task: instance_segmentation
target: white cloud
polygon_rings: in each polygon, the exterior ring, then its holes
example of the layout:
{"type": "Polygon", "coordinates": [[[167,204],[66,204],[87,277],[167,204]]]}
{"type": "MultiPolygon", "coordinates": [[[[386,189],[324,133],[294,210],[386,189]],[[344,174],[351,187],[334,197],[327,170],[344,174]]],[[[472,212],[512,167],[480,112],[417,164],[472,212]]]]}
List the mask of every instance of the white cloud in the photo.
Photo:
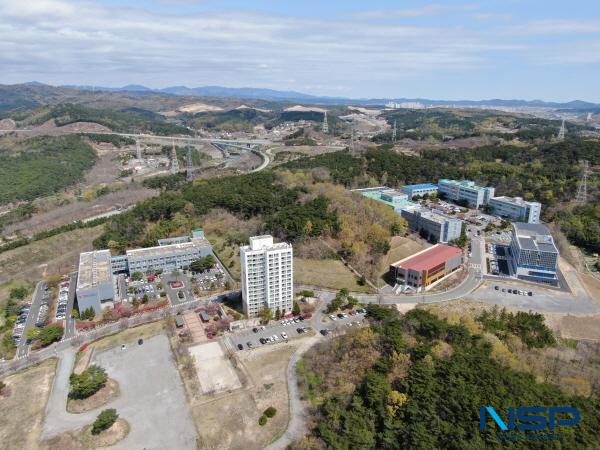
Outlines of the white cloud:
{"type": "MultiPolygon", "coordinates": [[[[98,3],[61,0],[34,0],[26,1],[0,0],[0,83],[36,80],[54,83],[120,85],[132,83],[145,83],[153,86],[215,84],[299,89],[304,86],[312,86],[316,94],[325,94],[337,90],[347,90],[351,93],[372,92],[422,75],[469,72],[495,66],[498,55],[527,56],[551,51],[510,37],[519,35],[519,30],[502,28],[483,31],[455,26],[411,26],[373,21],[366,17],[325,20],[253,13],[208,13],[184,15],[152,13],[146,10],[102,5],[98,3]]],[[[397,10],[397,16],[436,14],[443,13],[444,5],[429,5],[417,10],[397,10]]],[[[551,23],[536,23],[534,29],[550,29],[551,23]]],[[[553,23],[555,28],[573,25],[553,23]]],[[[474,10],[476,5],[461,5],[474,10]]]]}

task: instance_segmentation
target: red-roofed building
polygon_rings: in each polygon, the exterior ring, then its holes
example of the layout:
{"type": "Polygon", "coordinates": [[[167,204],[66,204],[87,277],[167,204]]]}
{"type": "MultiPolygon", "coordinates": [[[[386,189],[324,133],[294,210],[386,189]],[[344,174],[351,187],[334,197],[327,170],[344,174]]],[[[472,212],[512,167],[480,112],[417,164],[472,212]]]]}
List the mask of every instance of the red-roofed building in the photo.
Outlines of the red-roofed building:
{"type": "Polygon", "coordinates": [[[413,289],[418,292],[429,289],[432,285],[459,268],[462,262],[462,250],[458,248],[442,244],[437,244],[413,255],[391,264],[390,269],[397,284],[413,289]]]}

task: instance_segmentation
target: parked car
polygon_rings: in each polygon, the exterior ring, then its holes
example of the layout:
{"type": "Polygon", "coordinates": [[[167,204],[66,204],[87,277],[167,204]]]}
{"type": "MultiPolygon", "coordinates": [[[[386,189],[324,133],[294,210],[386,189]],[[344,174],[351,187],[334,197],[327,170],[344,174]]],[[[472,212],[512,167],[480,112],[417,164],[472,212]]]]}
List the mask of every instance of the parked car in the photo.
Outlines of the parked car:
{"type": "Polygon", "coordinates": [[[329,334],[329,330],[325,329],[321,329],[323,330],[320,330],[320,332],[323,336],[327,336],[329,334]]]}
{"type": "Polygon", "coordinates": [[[238,344],[237,347],[239,350],[243,350],[243,345],[242,344],[238,344]]]}
{"type": "Polygon", "coordinates": [[[284,332],[282,332],[281,335],[283,339],[288,339],[288,335],[284,332]]]}

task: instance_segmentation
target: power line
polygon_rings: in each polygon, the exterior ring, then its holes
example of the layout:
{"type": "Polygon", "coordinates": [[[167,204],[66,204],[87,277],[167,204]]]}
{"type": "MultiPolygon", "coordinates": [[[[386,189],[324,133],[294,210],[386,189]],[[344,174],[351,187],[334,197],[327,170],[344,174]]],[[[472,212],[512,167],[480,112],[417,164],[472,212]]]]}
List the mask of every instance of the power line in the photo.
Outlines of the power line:
{"type": "Polygon", "coordinates": [[[558,138],[560,140],[564,140],[565,138],[565,134],[566,130],[565,125],[565,121],[563,118],[562,123],[559,131],[558,138]]]}
{"type": "Polygon", "coordinates": [[[180,169],[179,166],[174,140],[173,141],[172,145],[171,160],[171,168],[170,170],[172,174],[174,174],[178,173],[180,169]]]}
{"type": "Polygon", "coordinates": [[[397,133],[397,122],[395,118],[392,134],[392,142],[396,143],[397,133]]]}
{"type": "Polygon", "coordinates": [[[589,161],[584,159],[583,164],[583,169],[581,179],[578,186],[578,190],[576,195],[575,202],[579,204],[583,205],[587,203],[587,183],[589,171],[589,161]]]}
{"type": "Polygon", "coordinates": [[[186,177],[189,182],[193,179],[192,172],[193,161],[192,160],[192,147],[188,145],[187,152],[187,173],[186,177]]]}

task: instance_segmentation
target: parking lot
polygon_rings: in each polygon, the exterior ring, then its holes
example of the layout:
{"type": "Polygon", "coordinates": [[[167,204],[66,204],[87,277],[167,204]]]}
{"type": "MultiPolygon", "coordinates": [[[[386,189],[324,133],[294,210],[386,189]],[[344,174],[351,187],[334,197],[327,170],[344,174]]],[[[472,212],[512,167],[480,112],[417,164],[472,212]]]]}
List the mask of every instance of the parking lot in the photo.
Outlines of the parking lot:
{"type": "Polygon", "coordinates": [[[256,332],[252,329],[230,335],[229,339],[234,348],[239,351],[257,347],[264,345],[271,345],[279,343],[286,342],[291,339],[305,336],[313,330],[318,333],[326,335],[332,332],[339,332],[353,326],[361,326],[364,318],[364,312],[352,314],[347,313],[340,313],[341,317],[335,314],[333,319],[327,316],[323,316],[324,313],[320,312],[311,318],[302,320],[298,317],[294,319],[285,319],[278,321],[274,321],[270,324],[266,326],[256,327],[256,332]],[[247,346],[250,342],[251,347],[247,346]],[[262,338],[264,343],[260,342],[262,338]]]}
{"type": "Polygon", "coordinates": [[[288,340],[304,334],[314,328],[309,320],[305,319],[301,320],[296,317],[296,321],[288,319],[280,321],[274,321],[270,324],[266,326],[260,326],[253,329],[247,330],[230,335],[229,339],[235,349],[239,350],[287,341],[288,340]],[[264,344],[260,343],[260,339],[270,339],[271,341],[264,344]],[[297,329],[302,329],[303,331],[299,333],[297,329]],[[247,346],[250,342],[251,347],[247,346]]]}

